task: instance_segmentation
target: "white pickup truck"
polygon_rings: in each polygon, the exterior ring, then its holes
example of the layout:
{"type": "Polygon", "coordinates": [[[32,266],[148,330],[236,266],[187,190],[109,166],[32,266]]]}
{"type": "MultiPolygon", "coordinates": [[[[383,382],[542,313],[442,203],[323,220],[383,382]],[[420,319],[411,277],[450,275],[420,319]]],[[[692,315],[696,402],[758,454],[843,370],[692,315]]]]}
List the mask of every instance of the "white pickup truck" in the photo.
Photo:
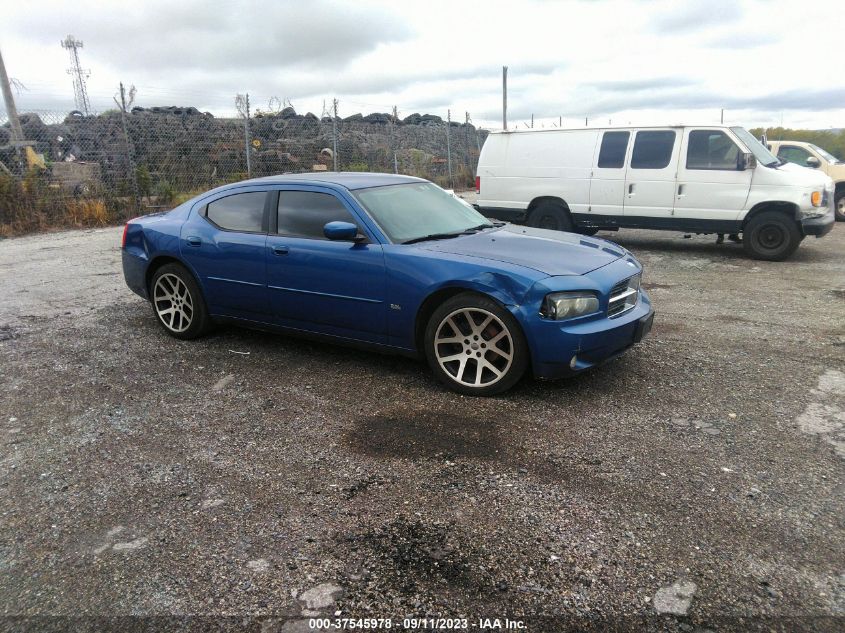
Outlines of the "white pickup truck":
{"type": "Polygon", "coordinates": [[[835,212],[837,221],[845,221],[845,161],[839,159],[812,143],[795,141],[768,141],[767,146],[779,159],[802,166],[820,170],[832,179],[835,185],[835,212]]]}

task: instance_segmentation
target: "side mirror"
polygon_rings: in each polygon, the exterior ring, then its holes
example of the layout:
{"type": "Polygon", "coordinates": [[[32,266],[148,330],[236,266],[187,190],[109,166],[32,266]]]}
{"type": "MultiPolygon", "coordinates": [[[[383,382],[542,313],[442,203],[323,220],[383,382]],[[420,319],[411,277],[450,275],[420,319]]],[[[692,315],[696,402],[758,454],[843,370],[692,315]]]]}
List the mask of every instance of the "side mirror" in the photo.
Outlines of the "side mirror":
{"type": "Polygon", "coordinates": [[[353,223],[341,221],[333,221],[324,225],[323,231],[326,238],[330,240],[345,241],[359,241],[358,232],[358,227],[353,223]]]}
{"type": "Polygon", "coordinates": [[[756,160],[752,153],[740,153],[737,158],[737,171],[743,171],[749,169],[754,169],[756,166],[756,160]]]}
{"type": "Polygon", "coordinates": [[[807,167],[815,169],[819,168],[821,164],[819,159],[813,156],[809,156],[806,160],[807,167]]]}

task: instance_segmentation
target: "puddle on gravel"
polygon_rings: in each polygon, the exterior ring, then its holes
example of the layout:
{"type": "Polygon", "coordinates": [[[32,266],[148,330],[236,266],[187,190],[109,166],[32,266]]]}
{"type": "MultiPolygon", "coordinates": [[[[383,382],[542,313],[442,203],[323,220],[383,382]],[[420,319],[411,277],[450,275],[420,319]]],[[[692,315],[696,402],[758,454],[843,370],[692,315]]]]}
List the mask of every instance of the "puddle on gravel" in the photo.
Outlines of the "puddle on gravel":
{"type": "Polygon", "coordinates": [[[365,417],[356,421],[353,428],[347,433],[346,441],[354,451],[367,455],[378,457],[395,457],[411,459],[440,456],[448,458],[465,457],[488,459],[497,457],[499,450],[498,424],[495,420],[467,417],[448,413],[426,412],[413,412],[365,417]]]}

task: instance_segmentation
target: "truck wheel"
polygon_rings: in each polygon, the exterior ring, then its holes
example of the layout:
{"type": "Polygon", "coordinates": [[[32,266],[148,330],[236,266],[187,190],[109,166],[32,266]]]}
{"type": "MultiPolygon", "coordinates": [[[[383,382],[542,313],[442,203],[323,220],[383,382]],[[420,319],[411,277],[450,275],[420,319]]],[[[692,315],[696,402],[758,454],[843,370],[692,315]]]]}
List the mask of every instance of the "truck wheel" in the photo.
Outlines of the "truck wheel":
{"type": "Polygon", "coordinates": [[[835,201],[835,216],[837,221],[845,221],[845,189],[836,194],[835,201]]]}
{"type": "Polygon", "coordinates": [[[766,211],[755,216],[750,220],[743,233],[743,245],[747,254],[756,259],[772,261],[782,261],[786,259],[796,250],[802,239],[801,233],[795,220],[782,213],[775,211],[766,211]]]}
{"type": "Polygon", "coordinates": [[[571,220],[567,213],[558,205],[551,202],[541,202],[537,207],[530,212],[526,224],[531,227],[562,231],[572,231],[573,227],[571,220]]]}

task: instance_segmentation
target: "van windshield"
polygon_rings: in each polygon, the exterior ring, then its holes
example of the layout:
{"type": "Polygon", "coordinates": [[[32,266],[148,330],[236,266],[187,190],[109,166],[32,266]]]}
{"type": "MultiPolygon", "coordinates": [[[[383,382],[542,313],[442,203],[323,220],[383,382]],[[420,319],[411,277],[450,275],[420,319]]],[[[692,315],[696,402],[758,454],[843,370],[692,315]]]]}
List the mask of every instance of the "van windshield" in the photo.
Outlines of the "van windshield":
{"type": "Polygon", "coordinates": [[[780,164],[780,160],[773,154],[749,132],[743,127],[736,126],[730,128],[734,133],[746,146],[760,164],[770,167],[772,167],[780,164]]]}

